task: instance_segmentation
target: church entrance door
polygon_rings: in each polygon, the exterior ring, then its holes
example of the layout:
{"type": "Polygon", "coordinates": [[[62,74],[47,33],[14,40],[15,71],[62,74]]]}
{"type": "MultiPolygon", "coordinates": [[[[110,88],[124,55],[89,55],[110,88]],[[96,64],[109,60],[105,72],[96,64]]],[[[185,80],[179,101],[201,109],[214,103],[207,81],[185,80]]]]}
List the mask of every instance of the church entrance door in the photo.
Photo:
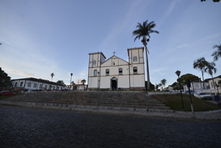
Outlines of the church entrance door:
{"type": "Polygon", "coordinates": [[[113,90],[117,90],[117,78],[115,77],[114,76],[111,80],[111,89],[113,90]]]}

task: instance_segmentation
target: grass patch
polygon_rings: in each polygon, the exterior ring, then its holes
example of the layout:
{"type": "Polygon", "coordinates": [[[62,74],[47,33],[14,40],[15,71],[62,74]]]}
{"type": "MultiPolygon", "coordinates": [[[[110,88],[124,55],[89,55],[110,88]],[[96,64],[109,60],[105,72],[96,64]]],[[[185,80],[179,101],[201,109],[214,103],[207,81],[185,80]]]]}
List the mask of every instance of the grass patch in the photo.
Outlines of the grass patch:
{"type": "MultiPolygon", "coordinates": [[[[176,111],[183,111],[182,102],[180,94],[156,94],[158,95],[153,95],[153,97],[159,100],[168,106],[172,109],[176,111]]],[[[194,111],[205,111],[221,109],[217,104],[214,104],[205,100],[200,99],[195,97],[196,96],[192,96],[192,99],[194,111]]],[[[190,99],[189,95],[185,94],[183,94],[184,110],[185,111],[191,111],[190,103],[190,99]]]]}

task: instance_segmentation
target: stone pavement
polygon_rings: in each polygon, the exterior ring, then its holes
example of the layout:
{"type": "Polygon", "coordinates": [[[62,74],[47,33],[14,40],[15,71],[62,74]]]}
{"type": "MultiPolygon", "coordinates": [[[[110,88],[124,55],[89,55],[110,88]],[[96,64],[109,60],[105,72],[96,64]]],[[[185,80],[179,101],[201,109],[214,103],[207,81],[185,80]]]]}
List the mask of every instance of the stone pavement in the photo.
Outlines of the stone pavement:
{"type": "Polygon", "coordinates": [[[152,116],[165,117],[184,118],[207,119],[205,120],[221,120],[221,110],[210,111],[202,112],[194,112],[194,114],[191,112],[186,112],[169,110],[151,109],[137,108],[117,107],[98,106],[78,105],[63,104],[53,103],[46,103],[26,102],[14,101],[0,100],[0,104],[2,105],[19,106],[35,108],[49,109],[58,110],[80,111],[86,112],[101,113],[115,114],[134,115],[152,116]]]}
{"type": "Polygon", "coordinates": [[[220,147],[221,131],[221,120],[200,120],[192,119],[168,118],[145,116],[136,116],[132,115],[128,116],[123,115],[94,113],[76,112],[69,111],[51,110],[31,108],[22,107],[4,106],[0,105],[0,148],[89,148],[117,148],[121,147],[132,148],[144,147],[163,148],[178,148],[176,147],[185,148],[216,148],[220,147]]]}

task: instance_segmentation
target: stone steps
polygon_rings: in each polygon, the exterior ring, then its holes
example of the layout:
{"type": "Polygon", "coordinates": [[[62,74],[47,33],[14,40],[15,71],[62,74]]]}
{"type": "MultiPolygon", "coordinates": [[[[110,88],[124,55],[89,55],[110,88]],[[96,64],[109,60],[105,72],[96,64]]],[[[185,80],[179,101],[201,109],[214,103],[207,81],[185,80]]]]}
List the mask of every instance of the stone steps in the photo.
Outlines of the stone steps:
{"type": "Polygon", "coordinates": [[[69,91],[71,92],[39,92],[23,94],[19,95],[9,98],[7,98],[7,100],[12,101],[31,102],[42,103],[50,103],[61,104],[74,105],[95,106],[113,107],[130,108],[137,108],[144,109],[150,111],[160,111],[158,110],[168,111],[172,110],[164,104],[151,96],[149,96],[145,93],[139,92],[133,93],[135,92],[73,92],[69,91]]]}

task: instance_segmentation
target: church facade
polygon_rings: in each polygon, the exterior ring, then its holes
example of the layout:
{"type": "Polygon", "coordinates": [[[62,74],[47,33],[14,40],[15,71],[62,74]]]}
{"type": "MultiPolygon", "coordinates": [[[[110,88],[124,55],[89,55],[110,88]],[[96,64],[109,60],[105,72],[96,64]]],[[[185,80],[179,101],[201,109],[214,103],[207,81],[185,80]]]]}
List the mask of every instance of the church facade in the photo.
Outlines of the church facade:
{"type": "Polygon", "coordinates": [[[89,53],[88,79],[88,89],[91,90],[141,90],[145,89],[144,62],[144,49],[145,48],[142,47],[138,48],[133,48],[127,49],[128,55],[128,61],[126,61],[114,55],[108,59],[106,61],[106,59],[105,55],[101,52],[93,53],[89,53]]]}

